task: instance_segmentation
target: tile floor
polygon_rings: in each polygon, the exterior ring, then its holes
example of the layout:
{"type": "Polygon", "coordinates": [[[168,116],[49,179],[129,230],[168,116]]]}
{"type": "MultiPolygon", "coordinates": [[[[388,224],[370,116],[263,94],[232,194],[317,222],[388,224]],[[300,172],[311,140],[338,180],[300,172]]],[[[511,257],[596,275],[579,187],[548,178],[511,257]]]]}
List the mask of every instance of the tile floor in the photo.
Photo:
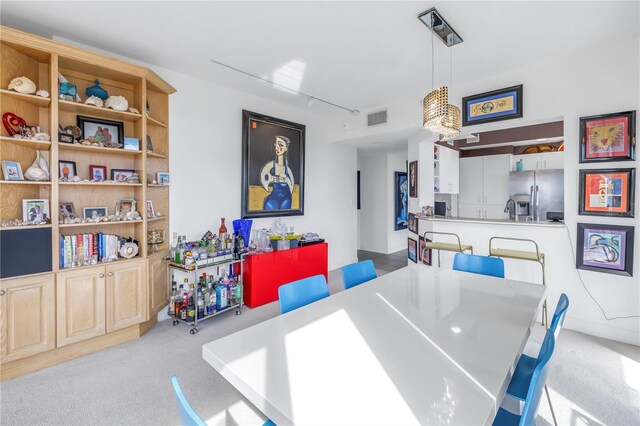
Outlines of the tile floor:
{"type": "Polygon", "coordinates": [[[403,250],[389,254],[378,253],[364,250],[358,250],[358,261],[368,260],[372,260],[377,271],[391,272],[406,266],[408,265],[407,251],[403,250]]]}

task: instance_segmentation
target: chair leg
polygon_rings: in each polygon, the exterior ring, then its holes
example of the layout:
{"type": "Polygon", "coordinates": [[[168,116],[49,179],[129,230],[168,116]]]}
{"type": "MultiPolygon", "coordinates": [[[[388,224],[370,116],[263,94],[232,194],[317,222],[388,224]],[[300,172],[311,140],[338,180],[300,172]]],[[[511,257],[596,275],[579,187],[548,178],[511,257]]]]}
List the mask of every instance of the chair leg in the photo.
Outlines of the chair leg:
{"type": "Polygon", "coordinates": [[[441,263],[440,252],[442,251],[438,250],[438,267],[441,267],[441,263]]]}
{"type": "Polygon", "coordinates": [[[546,383],[545,386],[545,391],[549,404],[554,424],[554,426],[558,426],[557,420],[555,414],[550,397],[548,389],[546,383]]]}

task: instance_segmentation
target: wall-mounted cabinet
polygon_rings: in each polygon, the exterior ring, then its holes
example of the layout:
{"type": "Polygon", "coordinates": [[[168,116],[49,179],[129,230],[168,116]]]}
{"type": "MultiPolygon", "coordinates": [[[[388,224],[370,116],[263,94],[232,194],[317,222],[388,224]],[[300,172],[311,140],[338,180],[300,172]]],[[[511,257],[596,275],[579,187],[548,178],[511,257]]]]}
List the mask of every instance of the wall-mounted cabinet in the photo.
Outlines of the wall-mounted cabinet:
{"type": "Polygon", "coordinates": [[[516,165],[517,161],[522,161],[524,171],[546,170],[557,169],[564,169],[564,151],[560,152],[554,152],[530,154],[526,154],[514,155],[513,158],[511,170],[517,172],[516,165]]]}
{"type": "Polygon", "coordinates": [[[460,180],[459,175],[459,155],[458,151],[439,145],[435,145],[434,152],[435,152],[434,159],[434,193],[451,194],[457,194],[459,191],[459,184],[460,180]]]}
{"type": "Polygon", "coordinates": [[[504,210],[505,204],[509,197],[509,177],[511,158],[510,154],[460,158],[460,189],[458,199],[458,216],[463,217],[499,219],[507,218],[504,210]]]}

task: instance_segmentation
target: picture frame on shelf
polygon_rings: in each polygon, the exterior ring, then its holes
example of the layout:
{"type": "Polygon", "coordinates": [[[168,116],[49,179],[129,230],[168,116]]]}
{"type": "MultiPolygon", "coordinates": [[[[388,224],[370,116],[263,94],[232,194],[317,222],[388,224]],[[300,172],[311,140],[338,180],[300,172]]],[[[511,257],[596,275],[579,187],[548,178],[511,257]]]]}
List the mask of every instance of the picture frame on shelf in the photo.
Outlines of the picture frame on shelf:
{"type": "Polygon", "coordinates": [[[76,176],[77,176],[77,170],[75,161],[59,160],[59,177],[68,180],[76,176]]]}
{"type": "Polygon", "coordinates": [[[418,198],[418,161],[413,161],[409,163],[409,197],[414,198],[418,198]]]}
{"type": "Polygon", "coordinates": [[[415,263],[417,263],[417,255],[418,249],[417,242],[416,240],[412,238],[408,238],[408,246],[407,253],[408,259],[414,262],[415,263]]]}
{"type": "Polygon", "coordinates": [[[109,216],[108,209],[109,208],[105,206],[101,206],[95,207],[84,207],[83,210],[83,216],[86,220],[88,218],[92,218],[95,212],[97,216],[98,217],[105,217],[109,216]]]}
{"type": "Polygon", "coordinates": [[[146,203],[146,208],[147,218],[150,219],[155,218],[156,216],[152,200],[147,200],[146,203]]]}
{"type": "Polygon", "coordinates": [[[90,164],[89,169],[90,180],[97,182],[102,182],[106,180],[107,178],[107,167],[105,166],[95,165],[91,165],[90,164]]]}
{"type": "Polygon", "coordinates": [[[576,267],[580,269],[632,277],[633,275],[634,226],[626,226],[599,224],[577,223],[577,234],[576,267]]]}
{"type": "Polygon", "coordinates": [[[467,126],[498,121],[520,118],[523,117],[523,84],[518,85],[491,91],[463,97],[462,102],[462,125],[467,126]]]}
{"type": "Polygon", "coordinates": [[[426,242],[432,242],[432,240],[423,238],[425,236],[419,236],[420,260],[423,264],[428,266],[432,266],[432,248],[426,248],[426,242]]]}
{"type": "Polygon", "coordinates": [[[23,199],[23,222],[32,221],[36,221],[43,222],[49,219],[49,199],[23,199]]]}
{"type": "Polygon", "coordinates": [[[106,120],[93,117],[81,116],[77,116],[77,125],[81,130],[83,139],[93,138],[95,140],[106,146],[112,146],[118,144],[123,147],[124,141],[124,123],[120,121],[106,120]]]}
{"type": "Polygon", "coordinates": [[[24,176],[21,168],[21,164],[18,161],[4,160],[2,162],[2,168],[3,176],[4,180],[9,181],[20,181],[24,180],[24,176]]]}
{"type": "Polygon", "coordinates": [[[125,215],[130,212],[136,211],[136,200],[133,198],[127,197],[121,199],[117,201],[115,211],[115,215],[121,216],[125,215]]]}
{"type": "Polygon", "coordinates": [[[156,180],[158,184],[163,185],[169,185],[170,183],[170,173],[168,172],[157,172],[156,175],[156,180]]]}
{"type": "Polygon", "coordinates": [[[627,168],[625,169],[583,169],[579,171],[579,215],[606,216],[627,217],[634,218],[635,208],[634,198],[635,194],[635,168],[627,168]]]}
{"type": "Polygon", "coordinates": [[[407,229],[408,223],[408,181],[406,172],[396,172],[394,174],[394,230],[398,230],[407,229]]]}
{"type": "Polygon", "coordinates": [[[413,233],[418,234],[418,220],[415,214],[413,213],[408,213],[408,230],[413,233]]]}
{"type": "Polygon", "coordinates": [[[73,219],[77,217],[76,214],[75,206],[73,202],[59,202],[59,211],[60,217],[64,219],[66,218],[73,219]]]}
{"type": "Polygon", "coordinates": [[[19,126],[20,132],[20,136],[25,139],[36,139],[36,135],[41,132],[40,127],[38,126],[26,124],[27,125],[21,125],[19,126]]]}
{"type": "Polygon", "coordinates": [[[126,183],[128,178],[132,176],[135,171],[134,169],[111,169],[110,174],[111,180],[117,182],[122,183],[126,183]]]}
{"type": "Polygon", "coordinates": [[[74,142],[74,138],[72,134],[67,132],[63,130],[59,130],[58,133],[58,142],[61,143],[73,144],[74,142]]]}
{"type": "Polygon", "coordinates": [[[137,138],[124,137],[124,144],[123,149],[128,150],[135,151],[139,151],[140,149],[140,140],[137,138]]]}
{"type": "Polygon", "coordinates": [[[615,161],[634,161],[636,157],[636,111],[630,111],[590,116],[580,118],[580,163],[615,161]]]}

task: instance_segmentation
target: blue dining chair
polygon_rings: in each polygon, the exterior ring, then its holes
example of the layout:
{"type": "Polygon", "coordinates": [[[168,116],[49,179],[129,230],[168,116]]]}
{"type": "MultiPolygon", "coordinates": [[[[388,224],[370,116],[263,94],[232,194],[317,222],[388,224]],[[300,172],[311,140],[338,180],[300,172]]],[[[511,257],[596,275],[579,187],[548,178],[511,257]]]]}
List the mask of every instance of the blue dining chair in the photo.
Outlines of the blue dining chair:
{"type": "MultiPolygon", "coordinates": [[[[176,376],[174,374],[171,378],[173,386],[183,426],[206,426],[206,424],[196,412],[195,412],[186,399],[181,389],[176,376]]],[[[263,426],[276,426],[271,420],[267,419],[263,426]]]]}
{"type": "MultiPolygon", "coordinates": [[[[540,353],[537,358],[522,354],[516,367],[506,394],[521,401],[525,400],[527,394],[532,382],[533,373],[540,360],[540,353]]],[[[569,305],[569,298],[563,293],[560,297],[553,316],[549,330],[554,334],[554,341],[558,337],[566,316],[569,305]]],[[[557,424],[554,411],[547,386],[545,385],[545,391],[550,407],[554,423],[557,424]]]]}
{"type": "Polygon", "coordinates": [[[494,426],[511,426],[515,425],[524,426],[535,426],[535,419],[546,380],[548,369],[549,361],[554,351],[555,343],[554,335],[552,330],[548,329],[541,347],[540,353],[538,359],[539,360],[533,372],[531,380],[531,385],[527,391],[522,412],[520,415],[512,413],[504,408],[500,408],[493,423],[494,426]]]}
{"type": "Polygon", "coordinates": [[[322,299],[330,296],[328,285],[323,274],[310,277],[296,281],[280,286],[278,290],[281,314],[283,314],[322,299]]]}
{"type": "Polygon", "coordinates": [[[377,274],[372,259],[363,261],[347,265],[342,267],[342,272],[345,289],[349,289],[350,288],[371,280],[377,278],[377,274]]]}
{"type": "Polygon", "coordinates": [[[460,253],[456,253],[454,259],[453,266],[453,270],[473,273],[497,277],[504,278],[504,263],[503,259],[495,257],[489,257],[477,255],[473,255],[460,253]]]}

